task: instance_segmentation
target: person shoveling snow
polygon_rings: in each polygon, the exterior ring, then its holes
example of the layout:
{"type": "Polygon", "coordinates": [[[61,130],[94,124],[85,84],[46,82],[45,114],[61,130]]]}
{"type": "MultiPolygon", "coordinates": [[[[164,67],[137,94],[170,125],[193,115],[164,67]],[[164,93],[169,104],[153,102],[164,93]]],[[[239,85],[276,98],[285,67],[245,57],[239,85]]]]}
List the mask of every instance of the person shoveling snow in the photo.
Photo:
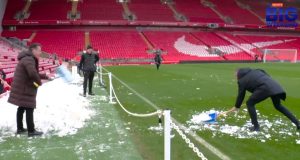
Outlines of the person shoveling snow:
{"type": "MultiPolygon", "coordinates": [[[[89,100],[79,95],[82,89],[82,85],[71,84],[65,83],[62,78],[58,78],[54,80],[46,83],[39,87],[37,96],[36,101],[37,103],[35,112],[36,128],[43,132],[45,136],[49,136],[56,135],[60,137],[70,135],[77,133],[78,129],[82,128],[88,120],[94,115],[94,111],[89,106],[89,100]],[[56,91],[58,87],[60,91],[56,91]]],[[[14,105],[7,102],[9,95],[0,98],[0,134],[2,138],[9,137],[14,137],[16,129],[16,122],[15,118],[17,106],[14,105]]]]}
{"type": "MultiPolygon", "coordinates": [[[[190,119],[186,121],[186,125],[187,129],[186,132],[195,131],[210,131],[213,137],[217,136],[218,137],[222,137],[226,135],[233,137],[237,139],[250,139],[257,140],[263,143],[267,141],[285,141],[285,139],[289,139],[293,143],[300,144],[299,136],[300,132],[294,132],[293,128],[289,127],[289,122],[284,119],[279,115],[274,115],[276,116],[271,118],[265,115],[261,115],[261,113],[257,112],[260,116],[259,123],[262,128],[260,132],[255,132],[248,130],[252,125],[247,115],[248,113],[247,109],[241,109],[237,115],[233,116],[229,116],[224,119],[219,119],[214,123],[208,123],[204,122],[211,118],[207,114],[215,110],[212,110],[199,112],[192,115],[190,119]],[[237,125],[236,123],[241,124],[237,125]]],[[[225,111],[218,110],[214,112],[221,113],[225,111]]]]}
{"type": "Polygon", "coordinates": [[[274,106],[277,110],[283,114],[293,122],[296,126],[298,131],[300,130],[300,124],[298,119],[285,107],[281,104],[281,100],[286,100],[286,93],[280,85],[274,80],[263,70],[259,69],[242,68],[237,71],[238,86],[239,90],[235,106],[229,110],[220,114],[219,117],[225,116],[229,113],[233,112],[237,112],[240,108],[243,101],[245,97],[246,91],[252,92],[252,94],[246,103],[249,115],[250,115],[252,125],[254,125],[249,129],[252,131],[260,131],[260,126],[258,123],[256,110],[255,105],[260,102],[268,98],[271,98],[274,106]]]}
{"type": "Polygon", "coordinates": [[[36,43],[30,44],[29,51],[22,51],[18,56],[19,63],[18,61],[14,75],[14,79],[11,88],[11,92],[8,99],[8,102],[17,106],[18,106],[17,115],[17,134],[21,134],[27,132],[27,130],[23,126],[23,115],[26,110],[26,121],[28,130],[28,136],[33,136],[42,135],[43,133],[36,130],[35,128],[33,116],[34,109],[36,108],[36,102],[37,88],[42,85],[41,79],[49,79],[49,77],[44,74],[39,74],[39,67],[38,60],[42,52],[41,49],[41,45],[36,43]]]}
{"type": "MultiPolygon", "coordinates": [[[[36,130],[33,117],[33,113],[38,104],[36,99],[39,87],[43,90],[42,83],[41,79],[54,80],[43,74],[39,74],[38,69],[38,60],[40,56],[41,52],[41,45],[36,43],[35,43],[30,46],[28,51],[21,52],[18,56],[19,63],[17,65],[16,70],[14,74],[14,79],[11,87],[11,91],[8,98],[8,102],[11,104],[5,104],[1,105],[2,109],[6,109],[5,107],[12,105],[18,106],[17,113],[17,134],[22,134],[28,132],[28,136],[39,136],[44,133],[36,130]],[[27,130],[23,126],[23,115],[26,110],[26,118],[27,130]]],[[[50,83],[55,84],[48,91],[42,92],[46,98],[44,98],[42,102],[40,100],[39,103],[45,104],[41,107],[48,107],[53,101],[57,102],[55,106],[51,107],[75,107],[72,105],[79,105],[83,103],[74,104],[70,103],[78,101],[78,97],[73,95],[72,99],[68,99],[67,97],[72,94],[72,88],[68,88],[70,84],[64,82],[70,82],[72,79],[71,75],[64,66],[58,68],[57,72],[60,77],[59,80],[63,83],[50,83]],[[60,97],[55,97],[56,95],[60,95],[60,97]],[[58,93],[57,89],[61,89],[58,93]],[[65,106],[61,105],[65,104],[65,106]]],[[[67,114],[65,113],[71,114],[73,118],[81,119],[80,112],[75,113],[74,110],[70,110],[67,112],[63,112],[64,118],[61,122],[69,123],[78,122],[74,120],[66,122],[67,114]]],[[[59,112],[55,113],[48,111],[49,115],[51,113],[55,116],[47,120],[55,119],[61,115],[59,112]]],[[[79,122],[78,124],[74,126],[81,126],[79,122]]],[[[57,127],[62,125],[51,126],[53,127],[57,127]]],[[[49,117],[48,115],[44,115],[44,117],[49,117]]],[[[15,117],[13,114],[9,116],[15,117]]],[[[58,111],[61,110],[57,108],[58,111]]],[[[78,94],[79,92],[74,93],[78,94]]],[[[43,126],[40,126],[41,129],[43,126]]]]}

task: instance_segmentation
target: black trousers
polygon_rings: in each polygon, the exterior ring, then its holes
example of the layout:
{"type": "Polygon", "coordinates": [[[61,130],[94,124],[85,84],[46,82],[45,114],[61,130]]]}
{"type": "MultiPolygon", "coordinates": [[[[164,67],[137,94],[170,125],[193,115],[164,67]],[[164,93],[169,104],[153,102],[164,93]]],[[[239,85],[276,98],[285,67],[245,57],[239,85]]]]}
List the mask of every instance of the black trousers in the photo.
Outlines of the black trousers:
{"type": "Polygon", "coordinates": [[[94,72],[92,71],[84,71],[84,81],[83,86],[84,94],[86,94],[87,88],[87,82],[89,86],[89,93],[92,93],[93,82],[94,76],[94,72]]]}
{"type": "Polygon", "coordinates": [[[160,62],[156,62],[156,67],[158,71],[161,64],[160,62]]]}
{"type": "Polygon", "coordinates": [[[4,93],[4,86],[0,81],[0,94],[4,93]]]}
{"type": "MultiPolygon", "coordinates": [[[[260,102],[268,98],[269,97],[260,97],[257,95],[253,96],[251,96],[247,102],[247,106],[248,110],[251,120],[251,121],[254,126],[254,127],[259,128],[259,125],[257,119],[257,115],[255,105],[260,102]]],[[[289,119],[297,126],[299,126],[300,125],[298,119],[285,107],[281,104],[281,100],[279,95],[274,95],[276,96],[271,96],[272,101],[275,108],[277,110],[287,117],[289,119]]]]}
{"type": "Polygon", "coordinates": [[[34,108],[19,107],[17,110],[17,128],[18,130],[23,129],[23,115],[26,110],[26,121],[28,132],[34,132],[35,129],[33,113],[34,112],[34,108]]]}

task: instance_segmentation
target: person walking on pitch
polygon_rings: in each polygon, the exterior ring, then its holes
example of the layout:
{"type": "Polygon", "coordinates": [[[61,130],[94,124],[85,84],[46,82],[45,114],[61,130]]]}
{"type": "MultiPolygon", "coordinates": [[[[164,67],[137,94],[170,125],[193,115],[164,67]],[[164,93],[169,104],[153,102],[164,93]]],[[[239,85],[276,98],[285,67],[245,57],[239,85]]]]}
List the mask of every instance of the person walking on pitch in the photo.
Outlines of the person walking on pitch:
{"type": "Polygon", "coordinates": [[[162,57],[161,56],[162,52],[160,49],[156,51],[155,54],[154,60],[156,65],[157,70],[159,70],[160,66],[162,62],[162,57]]]}

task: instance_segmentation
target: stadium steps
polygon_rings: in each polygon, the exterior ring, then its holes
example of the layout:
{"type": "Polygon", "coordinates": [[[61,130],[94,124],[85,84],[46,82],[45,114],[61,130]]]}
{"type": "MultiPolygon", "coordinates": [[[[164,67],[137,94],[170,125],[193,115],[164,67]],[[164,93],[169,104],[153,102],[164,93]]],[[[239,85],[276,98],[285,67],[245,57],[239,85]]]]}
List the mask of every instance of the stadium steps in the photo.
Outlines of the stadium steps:
{"type": "Polygon", "coordinates": [[[32,42],[36,36],[37,33],[35,32],[33,32],[28,39],[28,42],[32,42]]]}
{"type": "Polygon", "coordinates": [[[72,5],[71,3],[71,12],[70,10],[67,16],[68,16],[68,19],[73,20],[80,19],[80,13],[78,11],[78,5],[79,1],[71,1],[72,5]]]}
{"type": "Polygon", "coordinates": [[[265,24],[266,22],[264,18],[263,18],[251,9],[249,9],[247,10],[259,19],[259,20],[265,24]]]}
{"type": "MultiPolygon", "coordinates": [[[[211,45],[208,44],[203,41],[193,34],[194,33],[189,32],[189,35],[195,39],[195,40],[200,42],[201,43],[202,43],[208,47],[210,49],[211,49],[211,45]]],[[[223,60],[229,60],[225,57],[220,55],[218,56],[223,60]]]]}
{"type": "Polygon", "coordinates": [[[21,11],[17,12],[14,18],[17,20],[23,20],[28,18],[29,16],[29,10],[31,6],[32,2],[33,1],[26,1],[26,3],[24,7],[21,11]]]}
{"type": "Polygon", "coordinates": [[[253,11],[251,7],[247,4],[245,4],[241,2],[238,0],[236,0],[237,5],[242,9],[248,10],[249,12],[255,16],[262,22],[265,24],[266,23],[265,19],[260,16],[260,15],[253,11]]]}
{"type": "Polygon", "coordinates": [[[209,48],[211,48],[211,45],[210,45],[203,41],[192,33],[189,33],[193,38],[200,42],[204,44],[209,48]]]}
{"type": "Polygon", "coordinates": [[[220,17],[218,18],[220,18],[225,22],[231,24],[233,24],[233,22],[231,18],[227,16],[224,16],[221,12],[216,9],[216,5],[209,1],[205,0],[201,0],[201,4],[207,7],[208,7],[220,17]]]}
{"type": "Polygon", "coordinates": [[[254,43],[250,41],[246,38],[245,38],[242,36],[237,35],[237,37],[238,37],[249,44],[250,44],[255,47],[253,50],[255,52],[257,53],[255,54],[262,55],[262,49],[254,43]]]}
{"type": "Polygon", "coordinates": [[[85,46],[86,47],[89,45],[91,45],[90,37],[90,33],[89,32],[85,32],[84,36],[85,46]]]}
{"type": "Polygon", "coordinates": [[[123,12],[124,10],[123,14],[123,18],[129,21],[135,21],[137,18],[137,16],[131,12],[131,11],[128,5],[128,2],[120,2],[123,8],[123,12]]]}
{"type": "Polygon", "coordinates": [[[229,42],[234,45],[248,54],[252,57],[254,57],[255,53],[250,50],[247,49],[243,47],[233,40],[229,38],[229,37],[224,35],[220,33],[216,33],[214,34],[218,36],[224,40],[225,40],[229,42]]]}
{"type": "Polygon", "coordinates": [[[214,4],[219,12],[225,15],[226,14],[227,16],[225,17],[230,17],[234,23],[235,24],[246,24],[244,25],[253,24],[258,25],[263,24],[258,18],[251,14],[248,10],[242,9],[237,5],[236,1],[232,0],[225,1],[228,3],[224,3],[223,1],[215,0],[208,0],[214,4]]]}
{"type": "Polygon", "coordinates": [[[265,18],[264,19],[265,15],[265,10],[268,4],[263,2],[263,1],[260,2],[256,1],[240,0],[239,1],[241,2],[248,5],[250,8],[249,12],[250,10],[250,12],[253,11],[252,15],[254,13],[259,16],[259,19],[262,19],[264,22],[265,18]]]}
{"type": "Polygon", "coordinates": [[[173,2],[170,2],[166,1],[166,4],[173,13],[175,19],[178,21],[188,22],[188,18],[183,14],[179,12],[178,11],[173,2]]]}
{"type": "Polygon", "coordinates": [[[149,50],[153,50],[155,47],[154,46],[146,36],[143,32],[139,32],[139,34],[143,40],[146,44],[149,50]]]}
{"type": "Polygon", "coordinates": [[[132,2],[128,4],[131,9],[137,16],[139,21],[156,21],[173,22],[175,21],[172,11],[164,4],[161,3],[161,1],[155,0],[150,0],[144,1],[146,0],[142,1],[130,1],[132,2]]]}

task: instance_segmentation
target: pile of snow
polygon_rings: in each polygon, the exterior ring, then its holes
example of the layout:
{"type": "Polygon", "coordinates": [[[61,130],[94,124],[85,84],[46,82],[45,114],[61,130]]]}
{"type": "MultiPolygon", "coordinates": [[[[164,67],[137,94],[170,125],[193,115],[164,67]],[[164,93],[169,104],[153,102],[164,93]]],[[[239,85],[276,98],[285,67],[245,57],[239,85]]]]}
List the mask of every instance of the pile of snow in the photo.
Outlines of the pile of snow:
{"type": "MultiPolygon", "coordinates": [[[[74,84],[70,84],[64,83],[63,79],[56,79],[52,81],[44,84],[40,87],[38,91],[37,102],[37,107],[34,112],[35,125],[38,130],[43,131],[47,135],[54,135],[63,136],[75,134],[78,130],[83,127],[86,121],[91,118],[94,113],[94,111],[89,108],[89,100],[79,95],[82,91],[82,86],[74,84]]],[[[0,134],[2,138],[7,137],[14,136],[16,131],[16,115],[17,107],[7,102],[8,95],[0,99],[0,134]]],[[[23,124],[26,128],[26,119],[24,114],[23,124]]],[[[80,78],[75,80],[80,81],[80,78]]]]}
{"type": "Polygon", "coordinates": [[[211,114],[218,114],[220,113],[214,110],[209,110],[211,111],[206,111],[201,113],[197,115],[193,115],[191,121],[195,123],[202,123],[212,120],[212,117],[208,116],[211,114]]]}
{"type": "MultiPolygon", "coordinates": [[[[300,133],[296,131],[295,126],[291,122],[287,120],[283,120],[284,117],[281,115],[275,116],[271,121],[269,117],[262,115],[258,112],[259,117],[259,123],[261,127],[261,132],[251,132],[249,129],[252,125],[248,116],[248,113],[246,109],[243,109],[237,116],[231,115],[225,118],[218,119],[217,123],[206,123],[204,122],[210,119],[207,113],[215,112],[219,113],[223,111],[209,110],[211,111],[206,111],[192,115],[192,118],[187,122],[188,130],[185,132],[193,131],[197,131],[210,130],[214,136],[219,136],[228,135],[236,138],[243,139],[247,138],[248,139],[256,139],[262,142],[266,142],[268,140],[273,140],[278,141],[278,139],[284,139],[289,137],[294,138],[299,138],[300,133]],[[240,123],[242,125],[236,125],[240,123]]],[[[300,140],[296,140],[296,144],[300,144],[300,140]]]]}

